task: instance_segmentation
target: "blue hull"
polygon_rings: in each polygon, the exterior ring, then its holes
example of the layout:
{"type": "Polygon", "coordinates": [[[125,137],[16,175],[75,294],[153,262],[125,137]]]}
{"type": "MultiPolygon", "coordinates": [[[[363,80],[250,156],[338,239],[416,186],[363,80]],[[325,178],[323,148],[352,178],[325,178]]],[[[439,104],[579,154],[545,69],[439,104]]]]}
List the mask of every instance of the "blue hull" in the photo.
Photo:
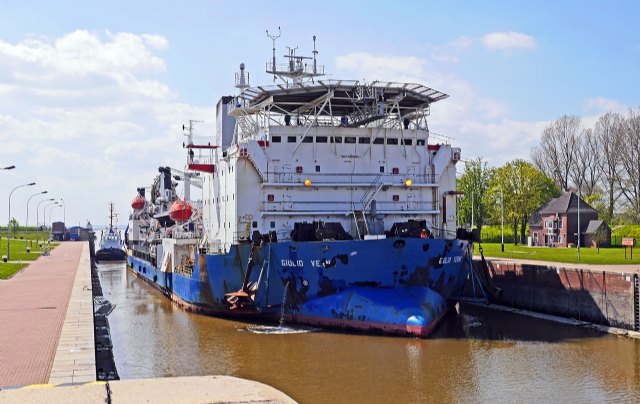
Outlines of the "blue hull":
{"type": "Polygon", "coordinates": [[[270,320],[279,318],[282,310],[288,321],[316,326],[425,337],[430,333],[447,310],[447,300],[460,294],[470,269],[470,243],[466,241],[437,239],[392,238],[380,240],[298,242],[268,243],[255,247],[250,244],[234,245],[228,254],[205,254],[197,256],[195,268],[191,274],[159,271],[147,261],[133,256],[128,256],[128,265],[132,271],[164,291],[168,296],[195,311],[224,316],[252,316],[270,320]]]}

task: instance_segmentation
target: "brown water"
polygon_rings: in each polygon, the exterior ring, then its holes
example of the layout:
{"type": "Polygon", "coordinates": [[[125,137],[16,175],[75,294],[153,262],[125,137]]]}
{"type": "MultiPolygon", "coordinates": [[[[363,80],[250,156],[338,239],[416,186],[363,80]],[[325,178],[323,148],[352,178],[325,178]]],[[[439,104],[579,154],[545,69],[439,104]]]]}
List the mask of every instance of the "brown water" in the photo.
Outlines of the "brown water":
{"type": "Polygon", "coordinates": [[[617,402],[640,402],[640,341],[524,317],[465,306],[447,318],[432,337],[426,340],[320,332],[285,334],[258,334],[247,331],[248,324],[192,314],[175,306],[157,291],[127,272],[123,263],[98,266],[105,298],[118,305],[109,317],[117,369],[122,379],[196,375],[230,375],[259,381],[274,386],[302,403],[347,402],[617,402]]]}

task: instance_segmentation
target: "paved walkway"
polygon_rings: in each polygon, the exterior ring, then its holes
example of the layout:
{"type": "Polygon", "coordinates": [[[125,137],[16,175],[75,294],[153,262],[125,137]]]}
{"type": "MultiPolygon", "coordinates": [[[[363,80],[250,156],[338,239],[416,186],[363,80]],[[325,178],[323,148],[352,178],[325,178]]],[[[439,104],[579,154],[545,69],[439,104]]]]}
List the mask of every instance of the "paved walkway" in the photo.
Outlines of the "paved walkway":
{"type": "Polygon", "coordinates": [[[51,371],[77,270],[85,243],[66,242],[61,244],[52,251],[50,256],[42,256],[9,280],[0,280],[0,387],[45,383],[49,381],[51,371]]]}

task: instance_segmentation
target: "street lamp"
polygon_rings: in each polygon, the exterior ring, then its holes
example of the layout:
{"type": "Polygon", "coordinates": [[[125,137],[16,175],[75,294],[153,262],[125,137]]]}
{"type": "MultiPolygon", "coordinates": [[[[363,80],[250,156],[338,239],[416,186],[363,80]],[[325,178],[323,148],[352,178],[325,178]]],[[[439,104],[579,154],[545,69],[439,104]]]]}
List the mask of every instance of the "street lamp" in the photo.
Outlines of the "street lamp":
{"type": "Polygon", "coordinates": [[[578,187],[578,205],[577,220],[578,224],[577,233],[578,237],[577,244],[577,257],[579,263],[580,261],[580,249],[581,239],[580,214],[581,194],[580,187],[578,187]]]}
{"type": "Polygon", "coordinates": [[[49,201],[54,201],[54,198],[49,198],[51,199],[45,199],[40,201],[37,206],[37,212],[36,235],[36,243],[38,246],[39,238],[39,227],[40,229],[39,220],[39,207],[41,203],[49,201]]]}
{"type": "Polygon", "coordinates": [[[36,184],[35,182],[34,182],[26,184],[20,185],[16,187],[10,192],[9,196],[8,207],[8,211],[9,217],[7,229],[7,260],[11,259],[10,258],[10,238],[11,216],[11,197],[13,192],[18,189],[23,187],[32,186],[36,184]]]}
{"type": "Polygon", "coordinates": [[[1,168],[0,169],[1,170],[10,170],[15,168],[15,166],[13,165],[9,166],[1,168]]]}
{"type": "Polygon", "coordinates": [[[46,191],[39,192],[32,195],[28,198],[27,205],[27,212],[25,224],[25,245],[28,253],[28,229],[29,209],[29,204],[31,199],[36,196],[39,195],[48,193],[47,189],[46,191]]]}
{"type": "Polygon", "coordinates": [[[64,237],[66,233],[66,205],[63,199],[61,197],[60,200],[62,202],[63,212],[63,232],[62,241],[64,241],[64,237]]]}
{"type": "Polygon", "coordinates": [[[504,195],[502,187],[501,188],[501,251],[504,252],[504,211],[503,207],[504,203],[504,195]]]}
{"type": "Polygon", "coordinates": [[[43,209],[43,223],[46,230],[47,227],[47,223],[46,218],[47,208],[54,206],[58,204],[58,202],[52,202],[52,203],[45,205],[43,209]]]}

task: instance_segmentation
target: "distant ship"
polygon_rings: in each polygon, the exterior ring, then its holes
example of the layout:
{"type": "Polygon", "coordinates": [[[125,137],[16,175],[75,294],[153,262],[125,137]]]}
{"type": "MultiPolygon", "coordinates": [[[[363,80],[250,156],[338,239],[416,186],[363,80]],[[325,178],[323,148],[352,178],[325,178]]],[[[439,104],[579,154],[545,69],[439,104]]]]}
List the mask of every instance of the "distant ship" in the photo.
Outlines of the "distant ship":
{"type": "Polygon", "coordinates": [[[289,323],[368,332],[425,337],[434,329],[464,285],[472,264],[472,233],[456,227],[456,163],[461,159],[461,149],[450,146],[448,138],[431,135],[427,122],[431,105],[448,95],[420,84],[323,79],[324,67],[316,63],[315,35],[312,57],[297,56],[295,47],[290,48],[284,64],[276,64],[275,42],[279,34],[273,40],[273,56],[265,70],[278,84],[252,87],[243,63],[234,79],[239,95],[222,97],[217,105],[215,137],[196,139],[192,132],[194,121],[189,124],[185,171],[160,166],[148,201],[143,187],[133,201],[127,236],[129,269],[189,310],[219,316],[276,321],[281,317],[289,323]],[[185,198],[177,199],[174,179],[185,181],[185,198]],[[192,200],[188,194],[191,184],[202,188],[202,200],[192,200]]]}
{"type": "Polygon", "coordinates": [[[126,252],[124,248],[124,244],[118,232],[114,227],[113,221],[115,216],[113,203],[109,203],[109,227],[102,232],[99,248],[95,255],[96,262],[105,261],[124,261],[126,258],[126,252]]]}

